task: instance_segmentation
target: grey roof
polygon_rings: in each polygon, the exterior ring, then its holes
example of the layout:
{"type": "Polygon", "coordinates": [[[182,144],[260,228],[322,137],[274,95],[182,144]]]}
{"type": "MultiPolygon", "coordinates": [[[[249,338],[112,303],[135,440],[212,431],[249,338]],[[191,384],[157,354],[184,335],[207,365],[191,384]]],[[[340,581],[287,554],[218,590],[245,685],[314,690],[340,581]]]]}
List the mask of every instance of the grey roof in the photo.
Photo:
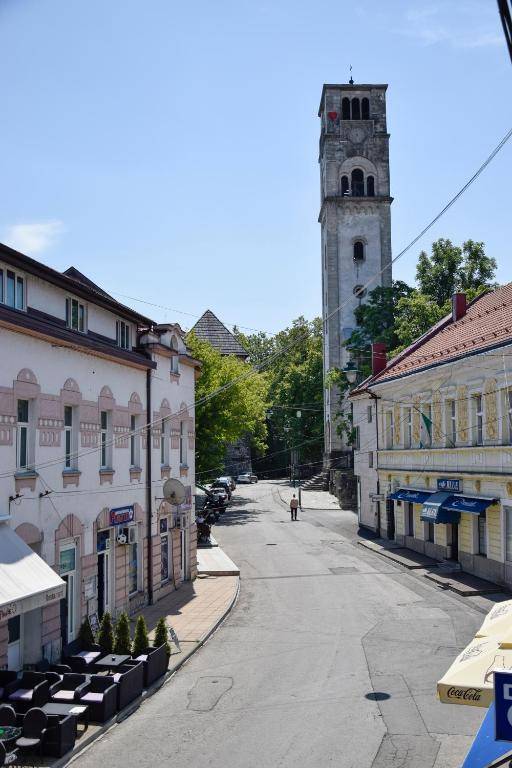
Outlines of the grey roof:
{"type": "Polygon", "coordinates": [[[191,329],[200,340],[208,342],[223,355],[234,355],[245,359],[249,356],[247,352],[232,334],[216,316],[216,315],[208,309],[191,329]]]}

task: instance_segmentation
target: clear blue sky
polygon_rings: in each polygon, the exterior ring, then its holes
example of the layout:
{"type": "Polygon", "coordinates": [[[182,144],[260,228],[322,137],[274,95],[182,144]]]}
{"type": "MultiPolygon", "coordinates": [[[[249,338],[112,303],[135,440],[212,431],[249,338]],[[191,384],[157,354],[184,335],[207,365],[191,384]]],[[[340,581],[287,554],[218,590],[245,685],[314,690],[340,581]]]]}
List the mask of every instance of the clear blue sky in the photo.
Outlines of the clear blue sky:
{"type": "MultiPolygon", "coordinates": [[[[363,0],[197,0],[192,4],[173,0],[0,0],[0,83],[2,118],[0,125],[0,239],[61,270],[72,264],[107,289],[199,315],[209,307],[228,323],[275,331],[300,314],[310,317],[321,312],[317,109],[323,82],[346,82],[350,63],[356,82],[389,82],[387,106],[390,133],[393,249],[396,254],[471,174],[512,124],[512,73],[495,0],[443,0],[438,2],[363,0]]],[[[488,253],[498,258],[500,281],[512,280],[510,193],[512,140],[481,178],[416,249],[395,266],[395,277],[412,281],[417,252],[437,237],[485,240],[488,253]]],[[[189,328],[194,318],[126,301],[159,321],[177,320],[189,328]]]]}

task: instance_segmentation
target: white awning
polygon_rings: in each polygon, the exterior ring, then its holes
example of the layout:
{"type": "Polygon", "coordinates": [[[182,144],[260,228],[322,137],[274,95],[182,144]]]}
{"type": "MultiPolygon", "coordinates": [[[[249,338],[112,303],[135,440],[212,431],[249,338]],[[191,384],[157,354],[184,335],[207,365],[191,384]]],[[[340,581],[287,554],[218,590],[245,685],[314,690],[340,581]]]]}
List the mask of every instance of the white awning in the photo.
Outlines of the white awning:
{"type": "Polygon", "coordinates": [[[66,591],[66,584],[55,571],[20,538],[6,523],[0,523],[0,621],[52,603],[65,597],[66,591]]]}

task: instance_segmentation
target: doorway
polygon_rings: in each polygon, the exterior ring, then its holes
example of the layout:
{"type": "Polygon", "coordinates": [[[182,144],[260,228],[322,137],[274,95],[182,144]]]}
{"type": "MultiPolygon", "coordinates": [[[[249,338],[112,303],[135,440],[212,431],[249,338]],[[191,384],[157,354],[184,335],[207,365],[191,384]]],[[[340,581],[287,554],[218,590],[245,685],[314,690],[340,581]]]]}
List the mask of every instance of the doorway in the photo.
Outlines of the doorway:
{"type": "Polygon", "coordinates": [[[111,613],[111,562],[110,539],[110,530],[98,531],[97,538],[98,573],[97,576],[97,607],[99,621],[107,611],[111,613]]]}
{"type": "Polygon", "coordinates": [[[449,559],[453,560],[458,561],[458,530],[459,526],[458,523],[452,523],[450,527],[451,529],[451,538],[450,542],[451,548],[451,555],[449,559]]]}
{"type": "Polygon", "coordinates": [[[66,584],[66,596],[61,602],[61,635],[64,646],[73,641],[76,635],[76,615],[77,611],[76,600],[76,546],[72,545],[64,548],[60,551],[59,566],[59,572],[61,577],[66,584]]]}
{"type": "Polygon", "coordinates": [[[392,499],[388,499],[386,503],[387,527],[387,538],[394,541],[395,535],[395,521],[394,502],[392,499]]]}
{"type": "Polygon", "coordinates": [[[20,615],[8,619],[8,646],[7,651],[8,669],[12,671],[20,671],[23,665],[22,650],[22,645],[21,641],[22,635],[22,616],[20,615]]]}
{"type": "Polygon", "coordinates": [[[183,581],[185,580],[186,568],[186,532],[183,526],[180,530],[180,580],[183,581]]]}

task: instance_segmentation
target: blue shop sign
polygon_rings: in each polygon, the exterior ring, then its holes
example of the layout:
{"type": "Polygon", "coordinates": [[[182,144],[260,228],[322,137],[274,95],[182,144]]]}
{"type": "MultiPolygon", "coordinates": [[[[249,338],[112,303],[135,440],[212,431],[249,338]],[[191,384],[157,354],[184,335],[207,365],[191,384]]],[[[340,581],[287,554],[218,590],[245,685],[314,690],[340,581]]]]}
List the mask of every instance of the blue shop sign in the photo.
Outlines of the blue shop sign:
{"type": "Polygon", "coordinates": [[[461,492],[461,482],[459,479],[447,478],[437,478],[437,489],[440,491],[451,491],[456,493],[461,492]]]}
{"type": "Polygon", "coordinates": [[[495,738],[499,741],[512,741],[512,672],[508,670],[506,671],[494,671],[495,709],[495,738]]]}
{"type": "Polygon", "coordinates": [[[134,505],[129,505],[131,506],[127,506],[116,508],[112,508],[110,511],[110,525],[112,526],[125,525],[134,521],[134,505]]]}

